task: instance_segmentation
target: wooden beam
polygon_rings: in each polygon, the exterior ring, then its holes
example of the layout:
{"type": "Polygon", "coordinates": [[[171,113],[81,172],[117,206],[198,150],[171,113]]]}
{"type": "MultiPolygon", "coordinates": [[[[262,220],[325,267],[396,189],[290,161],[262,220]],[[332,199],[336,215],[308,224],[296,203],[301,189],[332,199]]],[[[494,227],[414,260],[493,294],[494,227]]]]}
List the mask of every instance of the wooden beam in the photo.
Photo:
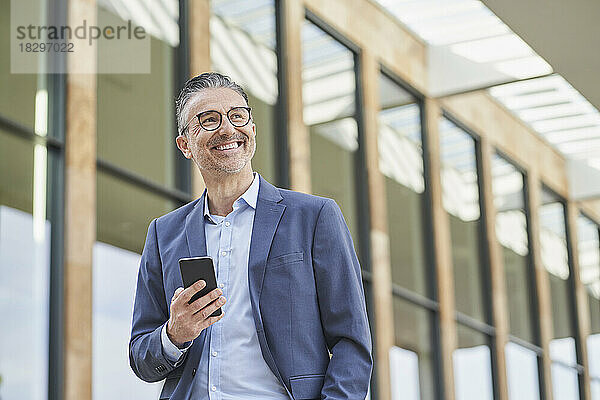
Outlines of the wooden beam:
{"type": "MultiPolygon", "coordinates": [[[[96,103],[97,96],[96,79],[97,53],[95,44],[91,46],[82,46],[72,53],[67,53],[67,70],[91,71],[87,74],[68,73],[66,81],[66,128],[65,151],[65,196],[64,291],[65,342],[64,399],[69,400],[92,399],[92,253],[96,235],[96,103]]],[[[96,23],[96,0],[69,0],[67,21],[70,26],[77,26],[85,19],[90,26],[96,23]]]]}
{"type": "MultiPolygon", "coordinates": [[[[211,67],[210,56],[210,0],[189,0],[189,39],[190,63],[189,67],[190,73],[190,78],[209,71],[211,67]]],[[[191,174],[192,180],[192,193],[195,198],[200,197],[204,190],[205,186],[202,176],[198,168],[193,161],[190,161],[191,174]]]]}
{"type": "Polygon", "coordinates": [[[434,245],[436,257],[436,270],[439,306],[441,353],[445,394],[444,399],[449,400],[455,399],[455,392],[453,368],[453,353],[457,346],[457,331],[455,317],[454,283],[449,218],[442,201],[443,191],[441,180],[441,165],[440,142],[438,126],[441,115],[441,110],[437,101],[428,97],[425,102],[425,120],[427,128],[427,133],[424,139],[426,144],[425,149],[429,151],[430,167],[430,174],[429,178],[432,201],[431,205],[434,237],[434,245]]]}
{"type": "Polygon", "coordinates": [[[390,259],[390,242],[387,223],[387,209],[385,179],[379,169],[378,135],[379,131],[378,122],[379,106],[379,66],[374,55],[366,48],[361,54],[361,78],[363,94],[363,108],[366,160],[368,180],[370,224],[371,265],[373,277],[375,320],[370,322],[375,324],[376,340],[376,347],[374,356],[377,370],[377,394],[379,400],[391,400],[391,393],[389,352],[395,343],[394,321],[391,268],[390,259]]]}
{"type": "Polygon", "coordinates": [[[553,324],[550,285],[548,274],[542,262],[540,236],[539,208],[541,204],[541,184],[537,167],[533,166],[527,173],[527,189],[530,220],[531,244],[531,248],[534,266],[534,272],[536,289],[538,297],[538,308],[537,313],[539,318],[540,340],[540,346],[543,350],[542,361],[542,374],[544,378],[544,391],[546,395],[546,400],[553,400],[553,395],[550,352],[549,345],[553,337],[553,324]]]}
{"type": "Polygon", "coordinates": [[[590,316],[587,291],[581,280],[578,247],[578,239],[577,220],[579,212],[576,206],[572,201],[567,201],[567,220],[569,236],[567,239],[572,249],[571,259],[572,265],[572,279],[574,290],[576,311],[577,325],[576,339],[580,346],[580,360],[577,362],[584,367],[583,381],[584,385],[584,399],[592,399],[591,394],[591,383],[589,371],[589,364],[587,354],[587,338],[590,334],[590,316]]]}
{"type": "Polygon", "coordinates": [[[492,162],[494,151],[488,139],[482,137],[480,141],[481,155],[481,180],[483,196],[482,200],[485,212],[486,242],[484,244],[489,255],[490,269],[492,311],[493,315],[493,323],[496,333],[493,339],[495,343],[496,374],[497,380],[498,400],[508,400],[508,388],[506,366],[505,347],[508,341],[509,324],[504,265],[501,249],[496,237],[496,211],[492,187],[493,183],[492,162]]]}
{"type": "Polygon", "coordinates": [[[302,92],[303,88],[302,73],[302,52],[301,31],[305,16],[304,6],[301,0],[287,0],[282,2],[284,25],[283,39],[286,52],[278,56],[285,58],[286,71],[283,71],[287,84],[287,93],[288,139],[290,182],[290,189],[307,193],[311,193],[311,174],[310,133],[304,122],[303,115],[303,99],[302,92]]]}

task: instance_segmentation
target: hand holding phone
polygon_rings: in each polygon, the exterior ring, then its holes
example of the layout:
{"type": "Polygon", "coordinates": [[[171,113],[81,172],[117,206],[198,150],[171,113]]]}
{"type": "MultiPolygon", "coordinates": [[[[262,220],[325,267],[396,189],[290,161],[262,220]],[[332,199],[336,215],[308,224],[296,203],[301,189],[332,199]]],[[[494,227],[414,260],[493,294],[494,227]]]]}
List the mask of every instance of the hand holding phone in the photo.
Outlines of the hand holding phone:
{"type": "Polygon", "coordinates": [[[186,259],[180,259],[180,267],[185,289],[175,293],[171,301],[170,310],[170,316],[167,326],[167,334],[175,346],[181,347],[184,343],[195,339],[202,331],[222,318],[223,314],[221,308],[225,303],[226,299],[222,295],[221,289],[216,288],[216,280],[211,258],[205,257],[186,259]]]}

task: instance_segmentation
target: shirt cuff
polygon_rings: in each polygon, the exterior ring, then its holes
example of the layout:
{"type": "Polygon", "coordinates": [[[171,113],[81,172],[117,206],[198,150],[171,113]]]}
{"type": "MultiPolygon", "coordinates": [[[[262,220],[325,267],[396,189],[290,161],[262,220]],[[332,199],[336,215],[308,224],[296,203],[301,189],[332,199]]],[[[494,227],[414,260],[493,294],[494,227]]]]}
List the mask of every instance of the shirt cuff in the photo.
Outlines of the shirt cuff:
{"type": "Polygon", "coordinates": [[[181,349],[176,346],[169,338],[166,330],[167,324],[165,323],[161,331],[161,341],[163,352],[168,360],[177,365],[182,357],[192,344],[194,341],[186,342],[185,347],[181,349]]]}

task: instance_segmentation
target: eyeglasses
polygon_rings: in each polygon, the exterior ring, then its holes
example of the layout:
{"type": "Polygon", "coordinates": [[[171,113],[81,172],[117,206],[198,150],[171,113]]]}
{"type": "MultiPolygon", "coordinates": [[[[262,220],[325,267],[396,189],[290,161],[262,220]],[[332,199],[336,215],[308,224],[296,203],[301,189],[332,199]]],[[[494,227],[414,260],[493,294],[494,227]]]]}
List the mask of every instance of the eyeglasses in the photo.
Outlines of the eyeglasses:
{"type": "MultiPolygon", "coordinates": [[[[219,111],[209,110],[196,115],[199,124],[205,131],[213,131],[218,129],[222,125],[223,115],[219,111]]],[[[251,116],[251,107],[234,107],[228,111],[226,115],[231,124],[236,127],[243,127],[249,123],[251,116]]],[[[194,119],[192,118],[181,131],[181,134],[184,134],[194,119]]]]}

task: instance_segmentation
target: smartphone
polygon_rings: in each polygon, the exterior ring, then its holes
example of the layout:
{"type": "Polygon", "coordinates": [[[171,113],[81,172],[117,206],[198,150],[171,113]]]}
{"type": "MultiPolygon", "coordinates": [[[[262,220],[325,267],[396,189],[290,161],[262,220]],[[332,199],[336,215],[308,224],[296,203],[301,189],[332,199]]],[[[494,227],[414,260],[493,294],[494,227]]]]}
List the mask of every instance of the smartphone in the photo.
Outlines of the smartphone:
{"type": "MultiPolygon", "coordinates": [[[[188,302],[188,305],[199,298],[204,296],[213,290],[217,288],[217,284],[213,261],[211,257],[193,257],[179,259],[180,270],[184,288],[187,288],[199,280],[203,280],[206,282],[206,286],[194,295],[192,297],[188,302]]],[[[218,316],[222,314],[221,307],[211,314],[211,316],[218,316]]]]}

